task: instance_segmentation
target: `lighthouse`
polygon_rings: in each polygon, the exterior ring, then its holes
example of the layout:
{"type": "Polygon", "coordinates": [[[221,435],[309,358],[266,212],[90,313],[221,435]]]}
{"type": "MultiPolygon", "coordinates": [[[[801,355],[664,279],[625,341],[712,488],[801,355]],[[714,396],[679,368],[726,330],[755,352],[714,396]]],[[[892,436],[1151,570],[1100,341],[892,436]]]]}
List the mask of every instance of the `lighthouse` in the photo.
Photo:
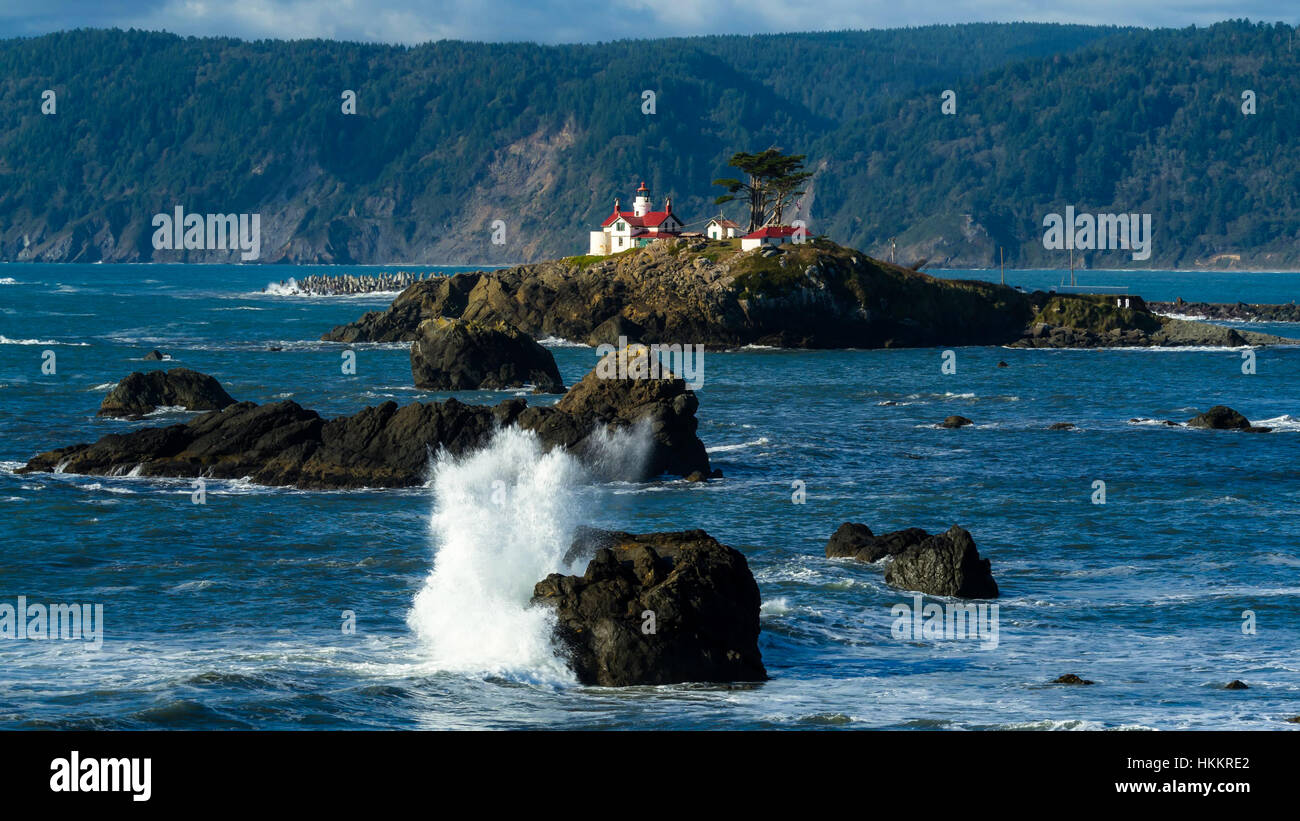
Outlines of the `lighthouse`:
{"type": "Polygon", "coordinates": [[[653,211],[649,189],[644,181],[636,191],[632,211],[622,211],[618,198],[614,200],[613,212],[602,222],[600,231],[590,231],[590,255],[607,255],[639,247],[644,247],[654,241],[678,237],[684,229],[684,223],[673,213],[671,198],[666,199],[664,211],[653,211]]]}
{"type": "Polygon", "coordinates": [[[633,215],[639,218],[644,217],[652,210],[651,206],[650,191],[643,180],[639,189],[636,190],[633,205],[633,215]]]}

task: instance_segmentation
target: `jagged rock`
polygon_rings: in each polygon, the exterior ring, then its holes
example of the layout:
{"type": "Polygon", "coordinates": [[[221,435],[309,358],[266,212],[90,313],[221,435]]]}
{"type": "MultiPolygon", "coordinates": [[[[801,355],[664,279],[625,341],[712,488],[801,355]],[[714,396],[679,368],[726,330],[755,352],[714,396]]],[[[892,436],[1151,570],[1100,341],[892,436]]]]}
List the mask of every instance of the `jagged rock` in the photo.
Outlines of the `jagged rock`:
{"type": "Polygon", "coordinates": [[[660,378],[640,378],[632,375],[644,372],[644,364],[650,357],[646,346],[633,345],[608,354],[553,407],[556,413],[538,421],[535,429],[545,436],[556,437],[593,463],[598,462],[604,439],[592,431],[626,429],[641,426],[648,430],[654,445],[647,457],[643,479],[667,473],[686,477],[697,471],[707,475],[711,473],[706,448],[696,434],[698,399],[684,381],[663,370],[660,378]]]}
{"type": "Polygon", "coordinates": [[[419,326],[410,351],[411,368],[415,386],[422,389],[445,391],[485,389],[490,390],[534,385],[539,393],[563,393],[564,386],[552,354],[529,336],[504,323],[492,326],[467,321],[436,318],[423,321],[419,326]]]}
{"type": "Polygon", "coordinates": [[[1227,690],[1240,690],[1249,689],[1249,686],[1240,680],[1233,680],[1223,687],[1227,690]]]}
{"type": "Polygon", "coordinates": [[[908,546],[894,557],[885,572],[885,582],[891,586],[938,596],[950,596],[966,598],[996,598],[1000,593],[992,575],[990,560],[981,557],[969,532],[955,525],[944,534],[928,536],[919,542],[908,546]]]}
{"type": "Polygon", "coordinates": [[[953,429],[974,425],[973,421],[965,417],[957,415],[953,415],[945,418],[939,427],[953,429]]]}
{"type": "Polygon", "coordinates": [[[888,556],[897,555],[913,545],[919,544],[930,535],[920,528],[910,528],[885,534],[878,537],[873,534],[869,527],[863,524],[846,522],[841,525],[831,537],[826,546],[825,553],[828,558],[851,558],[867,562],[875,562],[888,556]]]}
{"type": "Polygon", "coordinates": [[[155,349],[141,358],[145,361],[162,361],[166,359],[166,356],[160,351],[155,349]]]}
{"type": "Polygon", "coordinates": [[[1052,681],[1051,684],[1078,685],[1093,685],[1094,681],[1083,679],[1075,674],[1065,674],[1052,681]]]}
{"type": "Polygon", "coordinates": [[[175,368],[168,371],[133,372],[119,382],[109,393],[102,402],[97,415],[130,418],[137,418],[162,407],[180,407],[193,411],[219,410],[235,403],[214,377],[184,368],[175,368]]]}
{"type": "Polygon", "coordinates": [[[235,478],[249,477],[257,483],[308,488],[403,487],[423,484],[430,453],[443,446],[455,456],[483,447],[496,429],[513,424],[536,433],[546,448],[568,448],[606,478],[639,481],[662,475],[711,474],[707,452],[695,433],[697,400],[681,380],[603,380],[595,386],[585,380],[553,407],[529,406],[523,398],[512,398],[493,407],[463,404],[452,398],[440,403],[414,403],[400,407],[392,401],[328,421],[290,401],[269,404],[237,403],[182,424],[109,435],[92,444],[82,444],[38,454],[19,473],[61,470],[71,473],[112,475],[134,471],[141,476],[235,478]],[[636,429],[646,427],[621,447],[607,447],[610,434],[636,429]]]}
{"type": "Polygon", "coordinates": [[[1228,406],[1216,405],[1205,412],[1197,415],[1187,422],[1188,427],[1207,429],[1225,429],[1246,430],[1252,427],[1248,419],[1228,406]]]}
{"type": "Polygon", "coordinates": [[[939,279],[887,263],[820,238],[786,246],[773,259],[739,251],[725,243],[665,241],[595,261],[573,258],[486,272],[470,272],[418,282],[398,296],[387,311],[368,313],[356,322],[334,328],[322,338],[339,342],[413,340],[421,320],[441,316],[494,323],[502,320],[537,338],[552,336],[590,344],[615,343],[620,335],[643,343],[700,344],[713,349],[755,344],[808,348],[1005,344],[1018,338],[1032,311],[1024,294],[993,283],[939,279]]]}
{"type": "Polygon", "coordinates": [[[550,575],[535,585],[533,603],[556,608],[556,641],[566,649],[572,668],[582,684],[605,686],[656,685],[689,682],[764,681],[767,677],[758,646],[760,595],[743,553],[720,544],[703,530],[637,535],[587,529],[575,542],[570,554],[595,549],[583,576],[550,575]]]}

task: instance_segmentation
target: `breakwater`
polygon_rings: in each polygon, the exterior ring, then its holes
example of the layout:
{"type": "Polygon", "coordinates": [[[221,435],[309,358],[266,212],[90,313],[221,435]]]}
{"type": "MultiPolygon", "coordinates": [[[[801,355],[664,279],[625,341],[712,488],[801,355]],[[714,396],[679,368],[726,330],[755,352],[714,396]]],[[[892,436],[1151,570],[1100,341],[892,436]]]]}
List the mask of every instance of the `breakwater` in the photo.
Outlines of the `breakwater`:
{"type": "Polygon", "coordinates": [[[291,278],[267,285],[264,292],[280,295],[301,295],[318,296],[355,295],[386,292],[399,292],[419,281],[439,275],[425,272],[417,273],[400,271],[391,273],[365,274],[311,275],[299,278],[291,278]]]}

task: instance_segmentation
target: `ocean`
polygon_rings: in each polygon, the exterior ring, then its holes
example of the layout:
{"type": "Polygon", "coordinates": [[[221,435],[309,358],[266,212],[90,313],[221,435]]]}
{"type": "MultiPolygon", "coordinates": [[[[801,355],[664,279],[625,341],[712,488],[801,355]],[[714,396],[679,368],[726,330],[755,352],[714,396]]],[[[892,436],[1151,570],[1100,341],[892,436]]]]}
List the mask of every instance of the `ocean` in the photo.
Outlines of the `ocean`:
{"type": "MultiPolygon", "coordinates": [[[[1300,693],[1300,348],[1260,348],[1254,374],[1244,374],[1239,349],[1039,350],[956,348],[956,374],[943,374],[940,349],[819,351],[748,349],[706,354],[698,431],[723,480],[598,484],[567,454],[542,452],[531,437],[510,431],[464,461],[435,460],[425,488],[318,492],[210,480],[201,505],[189,480],[13,474],[34,453],[116,432],[186,420],[191,414],[164,410],[140,422],[96,419],[95,411],[110,386],[133,370],[183,366],[216,376],[238,401],[292,400],[332,417],[381,402],[439,401],[448,395],[413,389],[406,344],[345,345],[316,341],[325,330],[387,305],[393,295],[330,298],[264,293],[267,284],[329,267],[0,264],[0,602],[102,604],[103,642],[0,640],[0,728],[110,729],[538,728],[711,729],[779,728],[1290,729],[1300,693]],[[771,680],[762,684],[611,688],[580,687],[550,645],[546,615],[526,605],[534,583],[561,566],[569,534],[580,523],[638,532],[700,528],[746,554],[762,594],[761,649],[771,680]],[[895,605],[912,605],[912,595],[885,586],[881,567],[824,557],[825,540],[846,520],[875,530],[968,528],[1000,585],[998,640],[894,638],[895,605]],[[1218,403],[1276,430],[1258,435],[1167,427],[1218,403]],[[483,489],[505,480],[507,504],[486,504],[483,489]],[[1048,684],[1066,672],[1097,682],[1089,688],[1048,684]],[[960,431],[935,427],[953,413],[976,422],[960,431]],[[356,350],[356,374],[343,374],[341,353],[356,350]],[[171,361],[141,361],[155,347],[171,361]],[[1238,678],[1249,690],[1222,689],[1238,678]]],[[[1289,302],[1300,292],[1300,273],[1078,272],[1081,284],[1125,286],[1150,300],[1289,302]]],[[[596,364],[594,348],[548,341],[568,385],[596,364]]],[[[1030,289],[1057,284],[1059,271],[1007,271],[1007,281],[1030,289]]],[[[497,403],[514,391],[456,394],[464,402],[497,403]]],[[[1252,324],[1254,330],[1300,337],[1298,326],[1252,324]]],[[[997,270],[942,274],[998,280],[997,270]]]]}

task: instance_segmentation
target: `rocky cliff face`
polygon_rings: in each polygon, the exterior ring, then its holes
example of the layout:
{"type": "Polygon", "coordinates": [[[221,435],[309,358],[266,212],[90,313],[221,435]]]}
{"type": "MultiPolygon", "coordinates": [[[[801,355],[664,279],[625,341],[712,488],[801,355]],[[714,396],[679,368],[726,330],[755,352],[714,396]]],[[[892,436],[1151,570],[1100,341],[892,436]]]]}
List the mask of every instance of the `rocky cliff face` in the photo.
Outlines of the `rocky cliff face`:
{"type": "Polygon", "coordinates": [[[333,329],[322,338],[339,342],[413,340],[421,320],[441,316],[483,322],[507,322],[537,337],[554,336],[590,344],[615,343],[620,336],[647,343],[700,344],[716,349],[754,344],[812,348],[1001,344],[1017,339],[1033,312],[1024,294],[996,284],[943,280],[880,261],[822,239],[782,247],[779,253],[740,252],[735,244],[700,240],[666,241],[606,258],[579,257],[488,272],[474,272],[416,284],[401,294],[388,310],[369,313],[356,322],[333,329]]]}

